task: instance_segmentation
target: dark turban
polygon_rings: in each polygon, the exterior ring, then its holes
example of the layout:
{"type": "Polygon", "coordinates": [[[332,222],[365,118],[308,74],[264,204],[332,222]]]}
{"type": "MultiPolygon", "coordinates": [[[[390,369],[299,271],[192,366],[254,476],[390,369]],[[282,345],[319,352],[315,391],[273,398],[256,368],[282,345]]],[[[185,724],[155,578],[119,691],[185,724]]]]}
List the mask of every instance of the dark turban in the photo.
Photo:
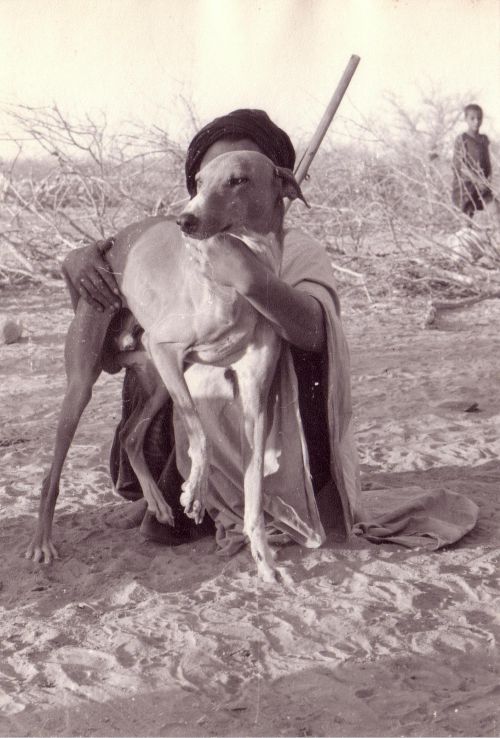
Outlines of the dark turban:
{"type": "Polygon", "coordinates": [[[295,161],[295,150],[288,135],[272,121],[263,110],[241,109],[215,119],[204,127],[195,135],[188,148],[185,167],[187,189],[192,197],[196,194],[196,187],[195,176],[199,169],[202,160],[209,147],[219,140],[224,138],[239,139],[249,139],[255,142],[261,151],[278,166],[293,169],[295,161]]]}

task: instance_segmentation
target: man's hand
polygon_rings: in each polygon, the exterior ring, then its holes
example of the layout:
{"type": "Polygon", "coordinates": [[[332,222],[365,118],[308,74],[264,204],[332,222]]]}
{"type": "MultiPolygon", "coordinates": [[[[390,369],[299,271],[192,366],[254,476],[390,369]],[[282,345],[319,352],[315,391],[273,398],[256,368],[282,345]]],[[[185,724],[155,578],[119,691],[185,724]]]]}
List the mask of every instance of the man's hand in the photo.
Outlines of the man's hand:
{"type": "Polygon", "coordinates": [[[288,285],[257,259],[250,249],[240,240],[230,235],[221,236],[220,233],[216,238],[201,242],[190,239],[186,244],[191,257],[202,274],[220,284],[234,288],[274,325],[278,334],[293,345],[306,351],[321,352],[326,344],[326,334],[323,311],[321,305],[312,295],[288,285]]]}
{"type": "Polygon", "coordinates": [[[73,305],[81,297],[97,310],[101,312],[105,310],[118,310],[121,306],[120,293],[113,274],[104,256],[113,244],[113,237],[103,241],[99,241],[87,247],[76,249],[69,254],[65,259],[62,266],[62,270],[72,294],[73,305]]]}
{"type": "Polygon", "coordinates": [[[198,269],[203,275],[217,283],[225,286],[232,287],[238,292],[243,295],[247,294],[256,282],[265,281],[268,270],[255,256],[252,252],[242,241],[231,235],[219,235],[217,237],[199,242],[193,239],[186,242],[190,257],[195,263],[198,269]]]}

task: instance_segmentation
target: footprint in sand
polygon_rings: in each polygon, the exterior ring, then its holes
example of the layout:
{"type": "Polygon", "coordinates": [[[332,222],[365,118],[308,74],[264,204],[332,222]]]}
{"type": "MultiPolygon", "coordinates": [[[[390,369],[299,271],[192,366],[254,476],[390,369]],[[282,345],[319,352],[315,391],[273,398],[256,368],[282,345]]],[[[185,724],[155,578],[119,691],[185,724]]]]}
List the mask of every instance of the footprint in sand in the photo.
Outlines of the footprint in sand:
{"type": "Polygon", "coordinates": [[[55,675],[56,684],[64,681],[65,677],[78,687],[87,686],[93,687],[102,681],[103,673],[114,673],[121,671],[119,662],[116,656],[99,651],[94,651],[88,648],[70,647],[63,647],[51,656],[50,662],[51,666],[59,666],[63,674],[55,675]]]}

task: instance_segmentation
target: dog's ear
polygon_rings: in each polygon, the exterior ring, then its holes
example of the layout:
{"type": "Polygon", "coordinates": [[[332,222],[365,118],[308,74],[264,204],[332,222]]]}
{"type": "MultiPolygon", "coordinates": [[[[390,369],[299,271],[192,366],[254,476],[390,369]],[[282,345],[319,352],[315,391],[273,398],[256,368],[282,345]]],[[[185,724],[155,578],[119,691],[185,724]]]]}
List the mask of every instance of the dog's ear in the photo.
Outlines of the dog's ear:
{"type": "Polygon", "coordinates": [[[310,207],[305,198],[298,183],[297,182],[293,173],[290,169],[283,167],[275,166],[274,174],[279,179],[281,186],[281,191],[282,197],[286,197],[292,200],[297,199],[297,198],[303,201],[308,208],[310,207]]]}

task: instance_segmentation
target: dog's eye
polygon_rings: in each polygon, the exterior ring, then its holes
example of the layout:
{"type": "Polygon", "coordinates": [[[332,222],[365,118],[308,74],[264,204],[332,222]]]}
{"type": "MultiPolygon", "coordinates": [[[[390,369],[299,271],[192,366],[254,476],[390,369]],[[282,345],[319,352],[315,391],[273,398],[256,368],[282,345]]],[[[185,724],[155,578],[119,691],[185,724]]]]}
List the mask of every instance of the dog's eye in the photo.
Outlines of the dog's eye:
{"type": "Polygon", "coordinates": [[[228,183],[230,187],[234,187],[248,182],[250,180],[246,177],[230,177],[228,181],[228,183]]]}

